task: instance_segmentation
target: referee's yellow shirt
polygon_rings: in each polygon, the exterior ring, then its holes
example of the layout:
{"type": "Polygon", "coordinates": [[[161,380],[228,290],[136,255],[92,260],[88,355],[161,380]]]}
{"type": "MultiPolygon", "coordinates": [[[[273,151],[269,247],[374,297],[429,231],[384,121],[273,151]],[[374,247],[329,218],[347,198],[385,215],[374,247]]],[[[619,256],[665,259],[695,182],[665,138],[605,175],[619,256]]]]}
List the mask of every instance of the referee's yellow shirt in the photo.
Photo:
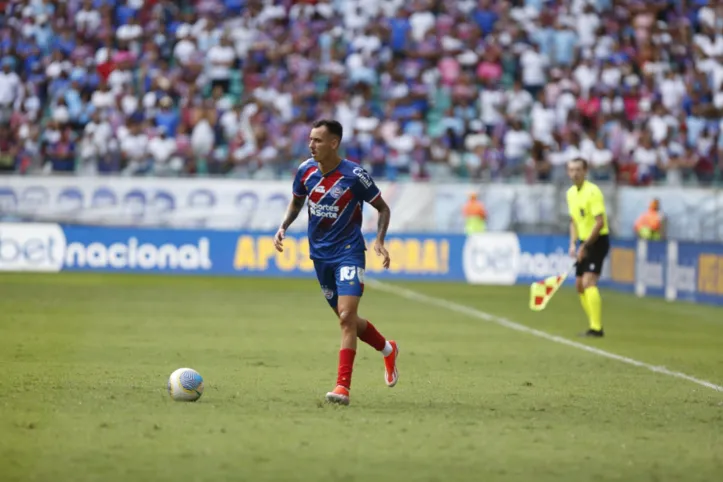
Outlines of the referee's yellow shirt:
{"type": "Polygon", "coordinates": [[[581,241],[585,241],[590,237],[595,225],[595,217],[599,215],[603,216],[603,226],[599,234],[604,235],[609,234],[609,228],[602,191],[597,185],[586,180],[579,189],[573,185],[567,192],[567,200],[570,216],[575,225],[578,236],[581,241]]]}

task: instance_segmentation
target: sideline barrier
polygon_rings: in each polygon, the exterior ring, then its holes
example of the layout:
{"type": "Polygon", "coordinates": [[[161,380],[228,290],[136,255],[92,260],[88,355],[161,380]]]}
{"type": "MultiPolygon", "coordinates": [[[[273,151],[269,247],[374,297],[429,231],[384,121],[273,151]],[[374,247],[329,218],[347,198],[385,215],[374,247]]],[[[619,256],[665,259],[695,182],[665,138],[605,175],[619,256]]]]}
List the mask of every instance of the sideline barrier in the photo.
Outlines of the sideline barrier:
{"type": "MultiPolygon", "coordinates": [[[[291,234],[286,238],[284,253],[277,253],[273,246],[273,233],[102,227],[66,226],[57,224],[1,223],[0,228],[0,271],[71,272],[119,272],[255,276],[314,277],[313,263],[308,257],[308,240],[304,235],[291,234]]],[[[567,254],[568,238],[564,236],[520,235],[501,231],[474,236],[429,234],[388,235],[387,246],[392,258],[391,269],[383,270],[380,259],[371,250],[367,251],[367,274],[381,279],[444,281],[499,285],[527,284],[566,271],[572,262],[567,254]]],[[[723,244],[613,240],[610,255],[603,271],[601,285],[638,295],[723,305],[723,244]]],[[[370,235],[366,240],[370,248],[374,238],[370,235]]]]}

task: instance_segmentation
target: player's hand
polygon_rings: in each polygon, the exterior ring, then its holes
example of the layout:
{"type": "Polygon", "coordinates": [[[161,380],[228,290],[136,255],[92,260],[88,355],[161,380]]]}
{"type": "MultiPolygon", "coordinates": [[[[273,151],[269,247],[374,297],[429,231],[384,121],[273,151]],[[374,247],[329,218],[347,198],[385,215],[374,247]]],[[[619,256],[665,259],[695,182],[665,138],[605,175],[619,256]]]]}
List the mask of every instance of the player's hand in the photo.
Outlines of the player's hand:
{"type": "Polygon", "coordinates": [[[569,249],[569,256],[572,258],[576,258],[577,256],[577,249],[575,245],[576,244],[570,244],[569,249]]]}
{"type": "Polygon", "coordinates": [[[285,229],[281,228],[280,227],[274,237],[274,245],[277,251],[282,252],[283,252],[283,240],[285,237],[285,229]]]}
{"type": "Polygon", "coordinates": [[[390,258],[389,254],[387,250],[381,242],[375,241],[374,249],[377,255],[383,257],[383,265],[386,270],[390,267],[390,258]]]}
{"type": "Polygon", "coordinates": [[[584,244],[579,247],[576,258],[578,262],[582,262],[582,261],[586,254],[586,250],[584,244]]]}

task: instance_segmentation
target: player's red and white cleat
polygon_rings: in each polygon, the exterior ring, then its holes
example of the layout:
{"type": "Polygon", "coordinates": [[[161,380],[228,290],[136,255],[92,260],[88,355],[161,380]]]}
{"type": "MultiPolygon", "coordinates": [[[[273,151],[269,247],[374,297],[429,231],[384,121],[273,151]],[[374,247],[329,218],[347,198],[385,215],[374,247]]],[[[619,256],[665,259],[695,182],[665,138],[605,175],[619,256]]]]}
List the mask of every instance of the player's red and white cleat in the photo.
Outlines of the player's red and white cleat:
{"type": "Polygon", "coordinates": [[[344,405],[349,405],[350,402],[349,397],[349,390],[344,387],[339,385],[333,391],[326,393],[326,398],[327,402],[344,405]]]}
{"type": "Polygon", "coordinates": [[[398,372],[396,363],[399,353],[399,349],[397,344],[394,340],[389,340],[389,344],[393,347],[392,351],[389,355],[384,357],[385,369],[385,380],[386,384],[390,387],[394,387],[398,380],[398,372]]]}

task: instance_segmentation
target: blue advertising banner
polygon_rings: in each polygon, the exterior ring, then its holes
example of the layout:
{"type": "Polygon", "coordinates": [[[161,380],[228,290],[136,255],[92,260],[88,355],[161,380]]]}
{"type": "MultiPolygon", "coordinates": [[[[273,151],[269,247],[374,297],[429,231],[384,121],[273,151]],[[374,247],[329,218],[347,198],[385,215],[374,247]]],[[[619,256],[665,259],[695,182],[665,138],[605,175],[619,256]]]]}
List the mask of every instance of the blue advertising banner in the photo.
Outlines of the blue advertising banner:
{"type": "MultiPolygon", "coordinates": [[[[309,259],[308,238],[289,234],[284,241],[284,252],[278,253],[273,245],[273,233],[236,233],[225,231],[87,227],[67,226],[63,228],[65,249],[63,257],[63,271],[160,272],[223,275],[315,277],[313,261],[309,259]]],[[[384,279],[465,280],[459,255],[450,260],[450,252],[461,253],[465,237],[458,236],[450,237],[431,235],[419,236],[389,236],[386,245],[394,262],[389,270],[384,270],[380,259],[371,250],[367,252],[366,273],[384,279]]],[[[370,237],[368,245],[374,241],[370,237]]]]}
{"type": "Polygon", "coordinates": [[[675,243],[674,249],[678,253],[670,253],[677,256],[676,269],[676,288],[675,299],[685,299],[697,302],[723,305],[723,245],[707,243],[675,243]]]}
{"type": "MultiPolygon", "coordinates": [[[[120,272],[254,276],[315,277],[313,262],[309,258],[308,239],[302,235],[287,235],[282,253],[275,251],[272,232],[260,232],[141,228],[113,228],[33,223],[1,223],[0,228],[0,271],[60,272],[64,271],[120,272]]],[[[566,272],[571,268],[573,261],[568,255],[568,238],[564,236],[524,235],[502,232],[492,232],[473,236],[429,234],[389,235],[386,245],[392,258],[391,269],[384,270],[380,259],[371,249],[367,251],[366,274],[377,279],[444,281],[500,285],[526,284],[566,272]]],[[[613,240],[610,253],[603,267],[601,285],[607,288],[660,298],[723,305],[723,245],[718,244],[613,240]]],[[[370,249],[374,239],[372,235],[366,238],[370,249]]],[[[571,275],[565,283],[572,284],[575,280],[571,275]]]]}
{"type": "Polygon", "coordinates": [[[630,292],[634,291],[636,276],[636,258],[637,242],[633,240],[618,240],[612,239],[610,251],[604,266],[600,282],[601,286],[621,291],[630,292]]]}

